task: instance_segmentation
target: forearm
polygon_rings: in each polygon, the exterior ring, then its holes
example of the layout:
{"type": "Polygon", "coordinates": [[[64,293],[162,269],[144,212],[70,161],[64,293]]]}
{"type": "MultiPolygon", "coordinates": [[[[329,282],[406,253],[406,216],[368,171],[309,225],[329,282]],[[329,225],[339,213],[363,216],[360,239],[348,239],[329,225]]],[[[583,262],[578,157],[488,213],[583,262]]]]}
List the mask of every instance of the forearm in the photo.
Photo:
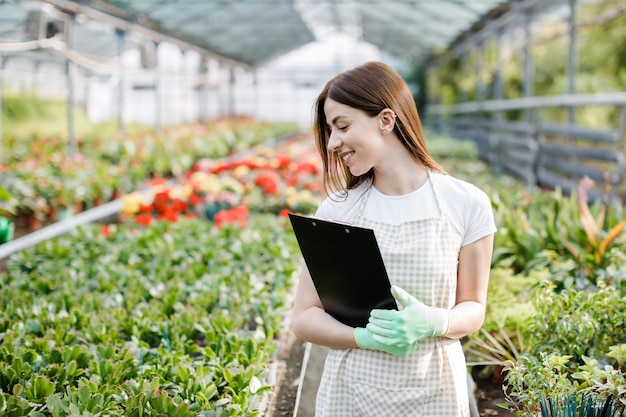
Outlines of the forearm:
{"type": "Polygon", "coordinates": [[[485,315],[485,307],[478,302],[472,301],[466,301],[458,304],[449,312],[449,329],[446,337],[456,339],[461,338],[475,332],[480,329],[484,321],[485,315]]]}
{"type": "Polygon", "coordinates": [[[292,316],[291,329],[299,339],[323,346],[334,348],[356,348],[357,345],[354,339],[354,328],[339,322],[319,307],[310,307],[292,316]]]}

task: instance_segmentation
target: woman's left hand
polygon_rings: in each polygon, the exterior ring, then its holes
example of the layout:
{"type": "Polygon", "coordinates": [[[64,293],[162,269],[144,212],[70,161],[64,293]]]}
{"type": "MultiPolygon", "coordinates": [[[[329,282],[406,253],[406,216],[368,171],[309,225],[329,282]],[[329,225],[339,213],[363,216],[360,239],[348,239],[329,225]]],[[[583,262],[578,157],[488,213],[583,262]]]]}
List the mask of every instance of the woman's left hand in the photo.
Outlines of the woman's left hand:
{"type": "Polygon", "coordinates": [[[449,326],[449,313],[446,309],[428,306],[423,303],[398,286],[391,286],[391,292],[398,305],[399,310],[390,310],[376,309],[371,311],[369,321],[366,327],[372,333],[375,340],[381,343],[394,346],[403,346],[410,345],[425,338],[443,336],[447,333],[449,326]]]}

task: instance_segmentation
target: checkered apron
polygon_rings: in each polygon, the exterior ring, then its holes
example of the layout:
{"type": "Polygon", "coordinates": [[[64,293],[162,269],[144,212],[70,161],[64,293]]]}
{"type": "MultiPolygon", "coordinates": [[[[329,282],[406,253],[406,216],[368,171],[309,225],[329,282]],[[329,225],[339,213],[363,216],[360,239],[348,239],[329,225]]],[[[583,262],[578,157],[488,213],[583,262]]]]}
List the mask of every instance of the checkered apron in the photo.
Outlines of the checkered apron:
{"type": "MultiPolygon", "coordinates": [[[[443,338],[426,338],[420,342],[418,349],[406,358],[399,358],[383,352],[361,349],[329,349],[316,401],[316,417],[419,417],[469,417],[468,393],[465,357],[459,340],[443,338]]],[[[374,229],[391,283],[399,285],[427,305],[450,309],[455,305],[458,248],[452,242],[449,223],[434,182],[431,176],[433,191],[441,217],[418,220],[396,225],[373,221],[362,217],[362,211],[370,194],[367,190],[353,224],[374,229]]]]}

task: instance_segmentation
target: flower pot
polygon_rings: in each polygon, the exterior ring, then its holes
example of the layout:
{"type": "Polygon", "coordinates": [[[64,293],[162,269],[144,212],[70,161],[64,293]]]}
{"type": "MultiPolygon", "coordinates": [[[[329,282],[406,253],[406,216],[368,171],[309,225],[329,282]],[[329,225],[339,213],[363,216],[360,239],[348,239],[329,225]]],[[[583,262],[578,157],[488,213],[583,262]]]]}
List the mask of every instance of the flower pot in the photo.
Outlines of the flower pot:
{"type": "Polygon", "coordinates": [[[42,220],[34,216],[31,216],[27,218],[27,226],[28,230],[32,232],[41,229],[42,225],[42,220]]]}

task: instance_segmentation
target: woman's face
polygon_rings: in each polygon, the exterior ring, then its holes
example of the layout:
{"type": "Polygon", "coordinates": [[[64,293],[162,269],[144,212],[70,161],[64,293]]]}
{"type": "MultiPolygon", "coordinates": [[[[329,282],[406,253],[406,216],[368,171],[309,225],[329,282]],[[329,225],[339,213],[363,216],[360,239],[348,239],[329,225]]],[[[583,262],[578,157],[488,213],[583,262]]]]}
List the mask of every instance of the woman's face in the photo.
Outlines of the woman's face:
{"type": "Polygon", "coordinates": [[[324,104],[325,117],[331,132],[328,143],[328,151],[336,153],[354,176],[359,176],[365,174],[378,163],[383,155],[384,148],[379,117],[371,117],[361,110],[339,103],[327,97],[324,104]]]}

